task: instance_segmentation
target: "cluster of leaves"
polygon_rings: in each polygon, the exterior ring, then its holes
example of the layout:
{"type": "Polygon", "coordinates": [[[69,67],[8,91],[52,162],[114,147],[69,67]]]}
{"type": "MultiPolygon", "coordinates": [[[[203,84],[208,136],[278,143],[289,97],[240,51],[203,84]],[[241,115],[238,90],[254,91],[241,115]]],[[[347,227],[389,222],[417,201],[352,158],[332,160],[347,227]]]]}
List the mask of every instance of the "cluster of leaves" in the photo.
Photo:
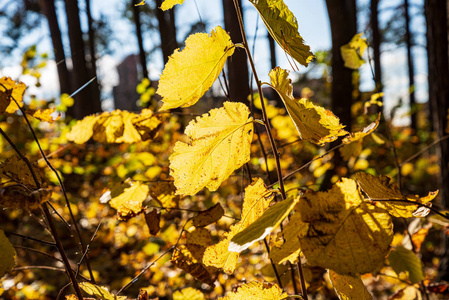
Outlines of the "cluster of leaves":
{"type": "MultiPolygon", "coordinates": [[[[366,140],[381,149],[386,139],[373,134],[380,122],[379,116],[361,115],[359,132],[348,132],[332,112],[306,98],[295,99],[287,70],[276,68],[269,73],[269,86],[279,94],[285,108],[277,108],[261,95],[253,96],[255,107],[262,110],[262,121],[245,104],[229,101],[192,120],[180,135],[178,118],[146,109],[139,114],[117,110],[87,117],[70,127],[61,121],[52,123],[45,136],[31,146],[18,147],[19,142],[2,147],[7,158],[0,165],[0,203],[11,222],[0,233],[0,276],[6,275],[9,290],[1,291],[8,298],[52,298],[66,281],[60,277],[51,282],[45,274],[27,272],[13,265],[33,266],[38,257],[25,258],[31,253],[50,256],[56,263],[39,269],[60,269],[62,251],[56,254],[46,232],[37,230],[39,224],[50,230],[55,241],[63,243],[70,258],[77,262],[76,280],[71,282],[89,295],[102,299],[127,299],[121,293],[125,291],[139,299],[170,296],[174,299],[199,299],[224,297],[220,299],[285,299],[291,296],[306,299],[308,293],[331,298],[335,292],[340,299],[371,299],[380,289],[375,286],[390,284],[388,291],[398,300],[425,291],[424,280],[432,281],[436,277],[423,272],[423,265],[417,254],[432,226],[432,221],[408,231],[411,238],[394,232],[394,220],[426,216],[432,208],[431,202],[439,192],[429,192],[427,196],[404,195],[398,185],[382,174],[384,166],[370,163],[366,140]],[[325,172],[332,167],[332,151],[327,152],[321,147],[342,137],[339,151],[348,164],[345,177],[333,178],[334,185],[327,191],[304,189],[320,183],[325,172]],[[40,215],[49,205],[64,221],[58,226],[59,239],[40,215]],[[64,226],[72,215],[90,236],[73,236],[73,229],[64,226]],[[43,244],[41,249],[30,248],[23,238],[30,237],[43,244]],[[87,252],[79,254],[79,246],[89,237],[87,252]],[[52,153],[38,161],[41,146],[52,153]],[[300,273],[301,290],[297,289],[294,268],[300,273]],[[385,274],[392,280],[376,281],[375,274],[385,274]],[[47,281],[32,291],[32,281],[47,281]],[[20,154],[23,147],[33,159],[25,159],[20,154]],[[49,165],[60,173],[41,170],[49,165]],[[27,256],[16,255],[15,251],[27,251],[27,256]],[[14,235],[18,228],[23,228],[19,235],[14,235]],[[19,208],[30,213],[21,215],[19,208]],[[256,130],[261,123],[265,130],[256,130]],[[91,265],[83,264],[88,259],[91,265]]],[[[182,51],[176,50],[165,67],[157,91],[163,102],[161,110],[192,106],[199,101],[219,76],[228,57],[232,56],[236,47],[244,48],[251,59],[247,45],[234,43],[223,29],[218,26],[210,33],[197,33],[188,38],[182,51]]],[[[271,35],[286,52],[300,64],[307,65],[314,57],[299,35],[296,19],[281,0],[250,1],[257,9],[271,35]]],[[[0,114],[12,119],[2,124],[2,134],[7,140],[14,132],[11,125],[19,119],[15,112],[24,105],[22,99],[26,85],[2,77],[0,92],[0,114]]],[[[366,45],[360,34],[341,50],[348,67],[358,68],[366,45]]],[[[36,118],[35,125],[56,121],[53,110],[20,110],[36,118]]],[[[147,82],[142,82],[137,89],[151,99],[152,92],[147,82]]],[[[168,9],[183,2],[166,0],[162,9],[168,9]]],[[[360,107],[379,104],[375,95],[360,107]]],[[[77,299],[78,295],[67,295],[65,299],[77,299]]],[[[438,221],[446,227],[447,221],[438,221]]]]}

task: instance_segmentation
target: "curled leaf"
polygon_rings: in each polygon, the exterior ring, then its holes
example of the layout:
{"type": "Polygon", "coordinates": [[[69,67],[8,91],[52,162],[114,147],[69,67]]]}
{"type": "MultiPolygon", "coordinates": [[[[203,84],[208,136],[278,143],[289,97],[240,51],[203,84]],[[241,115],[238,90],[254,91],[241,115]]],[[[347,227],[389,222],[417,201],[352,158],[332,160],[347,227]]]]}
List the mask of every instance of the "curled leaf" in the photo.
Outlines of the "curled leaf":
{"type": "Polygon", "coordinates": [[[18,104],[21,108],[23,105],[23,95],[27,86],[24,83],[15,81],[8,77],[0,78],[0,113],[6,112],[7,113],[13,113],[19,109],[18,104]],[[13,101],[13,97],[17,103],[17,104],[13,101]]]}
{"type": "Polygon", "coordinates": [[[206,186],[210,191],[215,191],[223,181],[227,179],[235,170],[239,168],[250,159],[250,145],[252,140],[253,130],[252,118],[249,118],[249,110],[244,104],[235,102],[225,102],[223,107],[218,109],[213,109],[203,116],[191,121],[184,132],[191,138],[191,143],[177,142],[174,148],[173,153],[170,157],[170,173],[174,178],[174,182],[177,189],[177,194],[182,195],[194,195],[206,186]]]}
{"type": "Polygon", "coordinates": [[[185,42],[185,47],[180,53],[178,48],[170,57],[161,75],[157,92],[161,96],[164,103],[160,110],[166,110],[181,107],[186,107],[191,106],[197,102],[212,85],[218,77],[224,66],[226,59],[234,53],[235,46],[231,41],[229,35],[218,25],[210,34],[204,33],[197,33],[189,36],[185,42]]]}
{"type": "Polygon", "coordinates": [[[120,220],[127,220],[142,212],[143,208],[142,203],[146,199],[148,195],[149,189],[148,185],[143,184],[139,182],[134,182],[132,186],[124,189],[123,193],[113,198],[109,201],[110,205],[117,210],[118,215],[120,220]]]}

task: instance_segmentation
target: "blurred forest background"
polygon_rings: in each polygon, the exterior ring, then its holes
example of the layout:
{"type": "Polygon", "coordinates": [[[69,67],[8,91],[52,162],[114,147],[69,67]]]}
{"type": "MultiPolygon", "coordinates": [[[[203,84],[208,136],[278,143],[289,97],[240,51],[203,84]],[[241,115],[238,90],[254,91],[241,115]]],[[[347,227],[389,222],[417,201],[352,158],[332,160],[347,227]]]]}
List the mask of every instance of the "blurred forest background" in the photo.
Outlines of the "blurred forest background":
{"type": "MultiPolygon", "coordinates": [[[[315,5],[325,9],[324,24],[330,24],[328,29],[314,28],[314,33],[308,33],[299,22],[299,30],[316,57],[307,68],[300,67],[298,72],[292,73],[295,95],[310,99],[332,111],[350,131],[360,130],[366,124],[365,111],[381,112],[384,120],[375,134],[354,149],[333,152],[314,162],[301,174],[296,174],[296,184],[322,191],[330,187],[336,176],[348,176],[359,170],[393,177],[403,189],[403,194],[422,194],[439,189],[435,205],[442,209],[449,209],[449,111],[448,0],[407,0],[389,1],[324,0],[315,5]],[[346,44],[358,32],[363,32],[370,46],[364,57],[366,63],[359,71],[346,68],[340,54],[340,47],[346,44]],[[318,48],[309,40],[316,40],[321,31],[330,33],[329,49],[318,48]],[[364,104],[374,94],[384,92],[386,96],[378,98],[385,105],[368,107],[364,104]]],[[[218,22],[228,31],[234,44],[242,41],[232,1],[223,0],[212,5],[192,0],[179,22],[179,6],[167,11],[159,10],[162,0],[147,0],[142,6],[136,1],[57,0],[0,0],[0,74],[28,84],[25,101],[31,105],[56,108],[65,118],[67,124],[91,114],[114,109],[137,111],[147,107],[157,108],[159,97],[154,93],[163,66],[175,49],[184,47],[183,42],[190,34],[210,31],[218,22]],[[201,16],[205,8],[218,13],[201,16]],[[67,104],[67,95],[73,95],[74,103],[67,104]],[[108,15],[112,5],[115,14],[108,15]]],[[[97,201],[107,188],[111,188],[112,182],[138,178],[164,180],[168,178],[167,152],[190,119],[229,99],[250,104],[249,95],[256,91],[244,51],[237,51],[227,63],[226,72],[198,104],[173,116],[181,125],[169,118],[164,126],[166,131],[154,143],[151,154],[145,154],[145,145],[121,145],[117,147],[86,145],[80,148],[70,145],[60,149],[58,143],[66,142],[63,136],[69,129],[68,125],[39,126],[45,150],[51,153],[54,164],[65,178],[68,190],[77,205],[76,214],[88,240],[102,219],[115,213],[97,201]]],[[[140,232],[143,220],[132,220],[128,222],[104,221],[100,233],[101,244],[91,246],[91,257],[95,267],[103,276],[100,280],[116,290],[125,283],[154,256],[176,242],[182,225],[170,226],[168,220],[185,220],[180,211],[172,211],[165,216],[164,239],[152,237],[151,244],[143,245],[142,240],[150,238],[149,234],[140,232]],[[100,258],[105,250],[108,258],[100,258]]],[[[16,299],[56,297],[62,278],[48,279],[52,271],[47,268],[27,273],[27,266],[42,265],[42,256],[17,247],[26,256],[16,270],[18,275],[3,284],[6,298],[16,299]]],[[[251,5],[242,4],[251,44],[262,79],[266,78],[269,70],[281,64],[283,68],[297,70],[295,63],[289,60],[268,34],[251,5]]],[[[298,135],[283,118],[271,120],[282,145],[292,145],[281,149],[284,168],[293,170],[326,152],[310,144],[298,144],[298,135]]],[[[435,231],[421,249],[429,278],[449,281],[449,251],[447,236],[435,231]]],[[[130,294],[137,295],[139,287],[151,286],[148,293],[164,297],[170,293],[163,284],[164,280],[175,288],[188,287],[189,273],[182,282],[161,265],[160,269],[130,289],[130,294]]],[[[9,212],[1,212],[0,223],[4,231],[28,236],[41,235],[33,226],[33,217],[9,212]],[[30,222],[19,233],[17,227],[25,219],[30,222]]],[[[2,128],[14,137],[20,147],[39,159],[37,145],[27,142],[30,138],[22,121],[10,117],[2,120],[2,128]]],[[[206,192],[203,203],[193,203],[189,200],[179,200],[178,207],[201,210],[211,205],[213,197],[227,197],[243,187],[236,176],[220,194],[206,192]]],[[[273,158],[257,159],[250,161],[255,173],[268,171],[268,177],[275,178],[273,158]]],[[[199,287],[212,296],[222,293],[227,280],[241,280],[243,275],[220,276],[221,290],[199,287]]],[[[265,95],[273,109],[281,109],[282,103],[274,92],[267,88],[265,95]]],[[[388,282],[372,283],[371,291],[380,297],[388,293],[388,282]]],[[[308,282],[316,282],[321,270],[309,269],[308,282]]],[[[256,259],[254,266],[265,277],[273,276],[256,259]]],[[[320,292],[311,286],[312,292],[332,299],[332,291],[320,292]]],[[[10,150],[2,140],[2,161],[10,150]]],[[[313,4],[302,12],[314,18],[313,4]]],[[[253,270],[240,270],[249,278],[258,273],[253,270]]],[[[15,245],[24,241],[11,234],[15,245]]],[[[63,204],[55,208],[65,214],[63,204]]],[[[445,228],[449,224],[433,220],[445,228]]]]}

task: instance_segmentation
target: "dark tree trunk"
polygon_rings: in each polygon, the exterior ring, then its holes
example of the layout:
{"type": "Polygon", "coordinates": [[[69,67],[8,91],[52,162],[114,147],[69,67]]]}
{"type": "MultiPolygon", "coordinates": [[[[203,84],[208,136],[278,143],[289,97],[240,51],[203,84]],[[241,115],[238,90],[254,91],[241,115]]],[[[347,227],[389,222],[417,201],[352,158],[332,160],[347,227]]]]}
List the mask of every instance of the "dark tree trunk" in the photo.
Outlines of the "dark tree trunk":
{"type": "MultiPolygon", "coordinates": [[[[242,102],[248,105],[248,97],[250,93],[248,69],[246,53],[243,49],[236,48],[235,52],[229,61],[227,70],[229,81],[229,96],[232,101],[237,101],[242,102]]],[[[230,34],[231,39],[235,45],[235,43],[240,43],[243,41],[235,8],[232,0],[223,0],[223,7],[225,28],[230,34]]],[[[238,1],[240,9],[243,13],[241,1],[238,1]]]]}
{"type": "Polygon", "coordinates": [[[270,53],[270,57],[271,69],[274,69],[277,65],[276,53],[275,46],[276,48],[275,42],[272,36],[268,33],[267,34],[268,41],[269,43],[270,53]]]}
{"type": "Polygon", "coordinates": [[[164,64],[166,64],[170,55],[173,54],[174,50],[178,47],[176,36],[176,32],[174,8],[167,11],[164,11],[159,8],[162,4],[162,0],[156,0],[157,10],[156,15],[158,20],[161,43],[161,48],[163,56],[164,64]]]}
{"type": "Polygon", "coordinates": [[[145,51],[143,45],[143,40],[141,28],[140,13],[140,6],[136,6],[135,3],[136,5],[139,1],[138,0],[134,0],[133,3],[133,12],[134,20],[136,28],[136,34],[138,42],[139,52],[140,61],[142,69],[142,73],[144,79],[149,77],[147,66],[146,57],[145,51]]]}
{"type": "Polygon", "coordinates": [[[410,21],[408,0],[404,0],[405,19],[405,23],[406,35],[405,35],[407,51],[408,72],[409,82],[409,99],[410,109],[411,127],[415,133],[417,129],[417,120],[416,107],[415,94],[414,89],[415,91],[414,78],[414,67],[412,53],[412,38],[410,28],[410,21]]]}
{"type": "Polygon", "coordinates": [[[40,3],[46,17],[48,21],[50,33],[52,41],[55,60],[57,66],[60,89],[61,94],[65,93],[69,93],[72,91],[71,86],[70,74],[67,67],[65,55],[61,36],[61,32],[59,27],[54,0],[41,0],[40,3]]]}
{"type": "Polygon", "coordinates": [[[379,0],[371,0],[370,4],[371,16],[371,23],[372,41],[371,46],[373,49],[373,54],[374,66],[375,76],[376,92],[382,92],[383,89],[382,80],[381,59],[380,61],[381,54],[380,49],[381,41],[381,37],[379,29],[378,16],[378,6],[379,0]]]}
{"type": "MultiPolygon", "coordinates": [[[[449,107],[449,72],[448,49],[448,38],[446,1],[440,0],[425,0],[425,11],[427,26],[428,77],[429,85],[429,102],[431,102],[434,129],[437,133],[438,138],[443,137],[448,124],[447,115],[449,107]]],[[[449,209],[449,141],[445,140],[438,144],[436,149],[439,160],[440,175],[438,177],[443,209],[449,209]]],[[[439,280],[449,280],[449,254],[448,239],[446,235],[443,239],[444,242],[442,246],[443,251],[439,274],[439,280]]]]}
{"type": "MultiPolygon", "coordinates": [[[[86,0],[86,12],[88,20],[88,31],[89,43],[90,65],[90,72],[89,77],[92,78],[97,75],[96,59],[95,40],[95,35],[93,25],[93,19],[91,14],[90,5],[90,0],[86,0]]],[[[100,87],[98,81],[98,79],[96,79],[92,82],[90,87],[92,91],[95,98],[100,99],[100,87]]]]}
{"type": "MultiPolygon", "coordinates": [[[[72,73],[73,77],[74,90],[78,89],[87,83],[90,79],[88,70],[85,56],[84,43],[80,23],[78,3],[76,0],[65,0],[65,8],[67,17],[68,29],[73,69],[72,73]]],[[[96,98],[91,85],[89,85],[77,93],[74,97],[75,101],[74,110],[74,117],[78,119],[82,118],[87,115],[96,113],[101,111],[101,103],[99,98],[96,98]]]]}
{"type": "Polygon", "coordinates": [[[353,89],[352,80],[352,70],[344,67],[344,62],[341,56],[340,47],[349,42],[356,33],[357,28],[356,15],[356,5],[355,0],[326,0],[327,8],[330,22],[332,38],[332,88],[331,92],[332,104],[332,110],[340,119],[348,131],[351,129],[351,117],[352,93],[353,89]]]}

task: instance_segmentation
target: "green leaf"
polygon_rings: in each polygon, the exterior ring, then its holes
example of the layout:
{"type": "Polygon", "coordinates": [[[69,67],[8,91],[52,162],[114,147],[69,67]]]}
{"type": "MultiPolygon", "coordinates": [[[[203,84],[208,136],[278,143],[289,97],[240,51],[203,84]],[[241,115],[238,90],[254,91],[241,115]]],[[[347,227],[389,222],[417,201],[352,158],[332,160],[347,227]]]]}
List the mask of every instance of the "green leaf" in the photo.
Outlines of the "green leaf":
{"type": "Polygon", "coordinates": [[[407,249],[401,246],[399,246],[394,249],[392,249],[388,257],[390,265],[393,269],[398,275],[402,272],[408,272],[410,280],[413,284],[419,282],[424,279],[424,274],[422,268],[422,264],[421,260],[417,257],[413,251],[407,249]]]}
{"type": "Polygon", "coordinates": [[[0,230],[0,278],[8,272],[11,271],[15,264],[15,258],[16,254],[14,249],[12,245],[4,233],[3,230],[0,230]]]}
{"type": "Polygon", "coordinates": [[[263,239],[286,218],[293,209],[297,202],[299,201],[300,197],[292,198],[291,198],[278,203],[270,207],[254,222],[245,229],[234,236],[231,240],[229,244],[228,250],[232,252],[240,252],[248,248],[255,242],[263,239]]]}
{"type": "Polygon", "coordinates": [[[79,283],[79,285],[84,291],[90,295],[92,295],[98,297],[103,300],[124,300],[128,297],[124,296],[117,296],[110,293],[106,287],[100,286],[87,282],[83,282],[79,283]]]}
{"type": "Polygon", "coordinates": [[[346,300],[356,299],[360,300],[371,300],[372,298],[371,294],[367,290],[359,276],[341,275],[332,270],[329,270],[329,277],[334,288],[340,300],[346,300]]]}
{"type": "Polygon", "coordinates": [[[314,58],[313,54],[310,50],[309,46],[304,44],[303,38],[299,35],[298,28],[297,19],[282,0],[249,0],[255,6],[261,17],[268,31],[273,38],[284,50],[287,53],[302,65],[307,66],[309,62],[314,58]]]}

